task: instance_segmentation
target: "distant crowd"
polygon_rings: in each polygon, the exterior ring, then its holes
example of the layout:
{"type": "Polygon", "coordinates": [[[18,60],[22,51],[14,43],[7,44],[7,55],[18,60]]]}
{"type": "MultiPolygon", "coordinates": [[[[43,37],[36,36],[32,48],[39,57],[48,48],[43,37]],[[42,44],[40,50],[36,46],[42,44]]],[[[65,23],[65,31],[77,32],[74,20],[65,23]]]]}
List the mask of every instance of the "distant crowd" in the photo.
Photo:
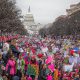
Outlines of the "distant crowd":
{"type": "Polygon", "coordinates": [[[4,37],[0,36],[0,80],[80,80],[80,37],[79,35],[73,36],[72,35],[68,36],[57,36],[59,37],[53,36],[47,36],[44,38],[43,39],[40,35],[28,36],[15,35],[14,37],[13,35],[11,36],[4,37]]]}

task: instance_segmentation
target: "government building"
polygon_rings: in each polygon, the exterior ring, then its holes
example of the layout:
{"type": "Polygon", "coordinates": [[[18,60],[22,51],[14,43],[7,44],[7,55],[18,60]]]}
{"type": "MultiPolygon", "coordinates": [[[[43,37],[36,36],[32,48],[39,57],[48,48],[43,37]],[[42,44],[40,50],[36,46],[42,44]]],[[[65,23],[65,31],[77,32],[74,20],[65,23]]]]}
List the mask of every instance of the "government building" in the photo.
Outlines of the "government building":
{"type": "Polygon", "coordinates": [[[33,14],[31,12],[30,6],[29,6],[27,14],[24,16],[24,25],[28,31],[28,33],[33,33],[31,34],[38,33],[39,29],[43,27],[40,23],[36,24],[34,18],[33,14]]]}

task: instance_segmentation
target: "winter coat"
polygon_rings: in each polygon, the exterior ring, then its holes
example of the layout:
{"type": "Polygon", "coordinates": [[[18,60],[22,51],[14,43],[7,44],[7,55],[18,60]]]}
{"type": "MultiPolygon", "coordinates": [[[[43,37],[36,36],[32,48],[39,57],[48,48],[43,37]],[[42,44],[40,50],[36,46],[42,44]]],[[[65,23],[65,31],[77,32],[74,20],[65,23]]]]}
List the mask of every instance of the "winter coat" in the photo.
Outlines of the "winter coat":
{"type": "Polygon", "coordinates": [[[3,71],[1,67],[4,63],[4,61],[0,60],[0,73],[1,75],[3,71]]]}
{"type": "Polygon", "coordinates": [[[38,80],[41,80],[41,75],[42,65],[42,61],[40,60],[38,61],[39,67],[39,73],[38,80]]]}
{"type": "Polygon", "coordinates": [[[46,71],[48,70],[46,69],[42,69],[41,72],[41,80],[46,80],[47,75],[46,71]]]}
{"type": "Polygon", "coordinates": [[[25,62],[25,70],[26,72],[29,62],[27,56],[24,60],[25,62]]]}
{"type": "Polygon", "coordinates": [[[54,72],[54,80],[58,80],[58,69],[55,69],[54,72]]]}
{"type": "Polygon", "coordinates": [[[25,63],[24,59],[19,60],[18,58],[17,63],[17,69],[22,71],[23,73],[25,68],[25,63]]]}
{"type": "Polygon", "coordinates": [[[16,62],[14,60],[10,59],[9,59],[6,66],[6,71],[10,70],[9,73],[10,75],[14,75],[16,72],[16,62]]]}
{"type": "Polygon", "coordinates": [[[10,45],[10,49],[11,49],[15,57],[18,57],[19,53],[20,53],[14,45],[10,45]]]}
{"type": "Polygon", "coordinates": [[[52,76],[50,75],[48,75],[47,78],[47,80],[53,80],[52,76]]]}
{"type": "Polygon", "coordinates": [[[34,76],[38,75],[39,68],[37,64],[28,64],[27,74],[30,75],[34,75],[34,76]]]}

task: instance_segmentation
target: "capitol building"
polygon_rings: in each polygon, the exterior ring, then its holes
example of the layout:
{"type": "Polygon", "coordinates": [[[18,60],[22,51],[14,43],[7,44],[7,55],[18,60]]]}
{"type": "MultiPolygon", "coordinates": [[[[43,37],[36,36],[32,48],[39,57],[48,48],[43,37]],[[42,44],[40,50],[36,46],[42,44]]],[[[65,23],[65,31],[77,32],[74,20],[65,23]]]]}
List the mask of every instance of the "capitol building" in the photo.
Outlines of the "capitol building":
{"type": "Polygon", "coordinates": [[[24,16],[24,25],[28,31],[28,33],[33,33],[31,34],[36,33],[38,33],[39,29],[43,27],[40,23],[36,24],[34,18],[33,14],[31,13],[30,6],[29,6],[27,14],[24,16]]]}

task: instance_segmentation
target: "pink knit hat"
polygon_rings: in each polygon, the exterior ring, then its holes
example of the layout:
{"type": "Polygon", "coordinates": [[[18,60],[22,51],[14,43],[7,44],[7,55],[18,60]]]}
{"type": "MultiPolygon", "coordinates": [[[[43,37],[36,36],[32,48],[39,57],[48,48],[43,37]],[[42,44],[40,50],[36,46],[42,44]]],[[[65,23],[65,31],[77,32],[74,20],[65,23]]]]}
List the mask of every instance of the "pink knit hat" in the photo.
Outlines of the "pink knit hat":
{"type": "Polygon", "coordinates": [[[32,80],[32,79],[29,75],[28,80],[32,80]]]}

